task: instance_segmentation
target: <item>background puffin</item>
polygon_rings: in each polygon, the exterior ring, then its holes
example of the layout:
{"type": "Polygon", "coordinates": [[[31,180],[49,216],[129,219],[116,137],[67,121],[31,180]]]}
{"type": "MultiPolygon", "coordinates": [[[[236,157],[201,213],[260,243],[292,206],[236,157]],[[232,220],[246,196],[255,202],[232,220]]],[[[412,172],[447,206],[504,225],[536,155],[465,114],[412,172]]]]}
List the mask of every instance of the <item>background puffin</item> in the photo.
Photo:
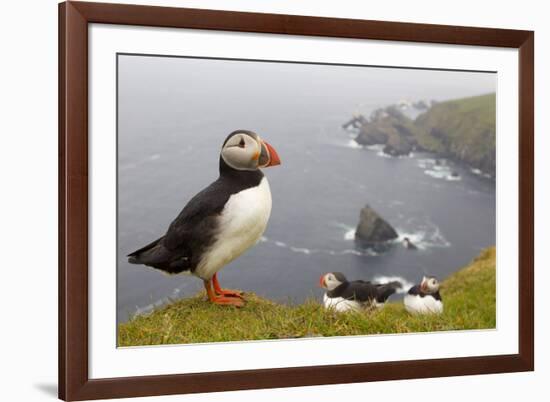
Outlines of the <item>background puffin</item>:
{"type": "Polygon", "coordinates": [[[260,168],[279,165],[280,159],[275,149],[253,132],[245,130],[237,130],[229,135],[223,143],[219,160],[219,178],[193,197],[170,225],[165,235],[128,255],[128,261],[133,264],[141,264],[158,269],[170,274],[188,272],[202,279],[210,301],[217,304],[239,306],[244,304],[241,292],[222,289],[216,275],[219,270],[238,257],[260,239],[266,228],[271,211],[272,203],[269,183],[260,168]]]}
{"type": "Polygon", "coordinates": [[[431,276],[428,277],[424,276],[421,283],[412,287],[404,298],[404,304],[407,311],[413,314],[439,314],[443,312],[443,302],[439,290],[440,285],[438,281],[435,277],[431,276]]]}
{"type": "Polygon", "coordinates": [[[362,280],[348,281],[342,273],[338,272],[333,272],[322,275],[320,279],[320,287],[327,289],[323,299],[325,308],[341,312],[353,310],[357,311],[361,309],[375,306],[382,307],[389,297],[399,289],[403,285],[396,281],[385,284],[377,284],[362,280]]]}

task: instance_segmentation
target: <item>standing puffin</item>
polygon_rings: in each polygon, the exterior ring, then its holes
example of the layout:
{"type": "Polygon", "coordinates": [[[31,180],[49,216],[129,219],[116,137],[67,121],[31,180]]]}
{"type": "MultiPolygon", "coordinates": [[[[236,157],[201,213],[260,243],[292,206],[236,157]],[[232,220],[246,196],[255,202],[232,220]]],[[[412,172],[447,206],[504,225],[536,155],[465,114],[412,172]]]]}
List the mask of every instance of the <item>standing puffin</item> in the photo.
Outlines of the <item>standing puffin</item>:
{"type": "Polygon", "coordinates": [[[439,314],[443,312],[443,302],[439,290],[440,285],[438,281],[435,277],[431,276],[428,277],[424,276],[420,284],[412,287],[404,298],[404,304],[407,311],[412,314],[439,314]]]}
{"type": "Polygon", "coordinates": [[[202,279],[209,299],[213,303],[240,307],[244,305],[242,293],[221,288],[217,278],[217,272],[258,242],[265,230],[271,213],[272,202],[269,184],[260,168],[279,165],[280,159],[275,149],[253,132],[245,130],[238,130],[231,133],[223,143],[219,160],[219,178],[194,196],[170,225],[165,235],[128,255],[128,261],[133,264],[141,264],[158,269],[170,274],[188,272],[202,279]]]}
{"type": "Polygon", "coordinates": [[[375,307],[382,307],[389,297],[399,289],[402,285],[396,281],[385,284],[377,284],[362,280],[348,281],[342,273],[338,272],[324,274],[320,278],[320,287],[327,289],[323,299],[325,308],[334,310],[338,312],[353,311],[358,311],[364,308],[375,307]]]}

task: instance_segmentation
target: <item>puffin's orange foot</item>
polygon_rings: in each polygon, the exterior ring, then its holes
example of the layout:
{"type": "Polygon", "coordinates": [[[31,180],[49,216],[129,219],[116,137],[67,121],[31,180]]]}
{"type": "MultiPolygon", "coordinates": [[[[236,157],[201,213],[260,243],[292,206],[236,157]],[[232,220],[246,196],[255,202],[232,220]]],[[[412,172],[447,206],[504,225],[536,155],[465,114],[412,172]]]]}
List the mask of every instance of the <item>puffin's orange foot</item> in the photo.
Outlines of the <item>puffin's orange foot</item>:
{"type": "MultiPolygon", "coordinates": [[[[244,302],[241,297],[230,297],[223,295],[218,295],[212,287],[212,280],[204,280],[204,284],[207,294],[208,298],[212,303],[220,305],[228,306],[243,307],[245,303],[244,302]]],[[[222,290],[219,286],[215,286],[218,290],[222,290]]]]}
{"type": "Polygon", "coordinates": [[[211,281],[215,292],[216,294],[221,296],[237,298],[244,299],[243,294],[243,292],[237,290],[223,289],[221,287],[218,281],[217,277],[217,273],[215,274],[214,274],[211,281]]]}
{"type": "Polygon", "coordinates": [[[218,305],[229,306],[242,307],[246,304],[245,303],[242,299],[235,297],[217,296],[213,298],[208,299],[213,303],[218,305]]]}
{"type": "Polygon", "coordinates": [[[243,293],[242,291],[227,289],[221,289],[221,288],[215,290],[216,294],[220,295],[221,296],[233,298],[239,298],[244,300],[243,293]]]}

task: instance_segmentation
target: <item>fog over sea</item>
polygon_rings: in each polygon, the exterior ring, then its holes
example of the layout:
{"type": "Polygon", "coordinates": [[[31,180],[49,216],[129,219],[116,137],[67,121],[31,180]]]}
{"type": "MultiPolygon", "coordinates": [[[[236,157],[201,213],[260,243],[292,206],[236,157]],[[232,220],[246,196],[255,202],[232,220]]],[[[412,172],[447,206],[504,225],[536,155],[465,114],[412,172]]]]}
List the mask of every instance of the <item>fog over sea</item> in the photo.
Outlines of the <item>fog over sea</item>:
{"type": "Polygon", "coordinates": [[[221,271],[219,277],[223,287],[243,289],[280,302],[297,303],[310,297],[321,298],[322,292],[318,285],[320,274],[341,270],[349,279],[400,280],[408,286],[428,273],[442,279],[467,263],[486,247],[495,244],[495,182],[447,160],[447,165],[436,164],[433,154],[416,153],[409,157],[392,158],[383,156],[379,147],[361,148],[341,126],[355,113],[369,114],[376,109],[403,101],[454,99],[496,91],[496,74],[364,67],[310,65],[121,55],[118,62],[118,222],[117,309],[119,322],[125,322],[132,314],[145,312],[172,299],[191,296],[203,289],[201,280],[187,275],[169,276],[150,268],[128,264],[126,255],[161,236],[190,198],[218,177],[219,148],[228,133],[240,128],[255,131],[278,151],[283,165],[264,170],[271,186],[273,206],[270,222],[262,240],[253,248],[221,271]],[[407,236],[418,246],[418,250],[407,250],[398,242],[384,254],[356,247],[353,236],[361,208],[368,203],[397,230],[401,239],[407,236]]]}

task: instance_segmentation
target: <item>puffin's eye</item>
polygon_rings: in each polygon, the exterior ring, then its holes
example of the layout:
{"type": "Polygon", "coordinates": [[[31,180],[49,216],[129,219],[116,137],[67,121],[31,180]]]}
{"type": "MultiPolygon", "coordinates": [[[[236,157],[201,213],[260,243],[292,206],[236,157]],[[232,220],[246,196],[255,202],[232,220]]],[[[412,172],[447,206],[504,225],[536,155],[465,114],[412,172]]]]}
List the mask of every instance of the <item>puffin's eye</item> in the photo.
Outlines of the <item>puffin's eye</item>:
{"type": "Polygon", "coordinates": [[[241,137],[240,141],[238,145],[240,148],[244,148],[245,146],[245,142],[244,138],[241,137]]]}

